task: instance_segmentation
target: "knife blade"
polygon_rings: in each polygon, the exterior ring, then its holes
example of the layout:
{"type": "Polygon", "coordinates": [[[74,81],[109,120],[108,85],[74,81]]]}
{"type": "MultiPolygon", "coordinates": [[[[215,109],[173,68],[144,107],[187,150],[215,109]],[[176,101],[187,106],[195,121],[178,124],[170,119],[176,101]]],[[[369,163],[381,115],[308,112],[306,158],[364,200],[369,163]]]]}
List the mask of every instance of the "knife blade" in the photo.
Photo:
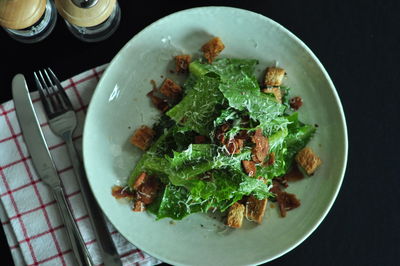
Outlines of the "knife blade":
{"type": "Polygon", "coordinates": [[[12,81],[12,88],[13,96],[16,112],[23,135],[26,144],[31,155],[34,167],[37,173],[45,183],[52,187],[61,186],[60,181],[56,170],[41,129],[40,128],[38,120],[34,111],[33,106],[24,76],[21,74],[17,74],[12,81]]]}
{"type": "Polygon", "coordinates": [[[36,115],[26,82],[25,77],[21,74],[17,74],[12,81],[12,93],[17,116],[24,140],[32,159],[33,165],[38,175],[52,190],[68,233],[69,240],[77,261],[79,265],[94,265],[79,230],[77,225],[74,220],[71,210],[67,202],[61,185],[61,181],[56,170],[53,159],[50,153],[42,131],[36,115]]]}

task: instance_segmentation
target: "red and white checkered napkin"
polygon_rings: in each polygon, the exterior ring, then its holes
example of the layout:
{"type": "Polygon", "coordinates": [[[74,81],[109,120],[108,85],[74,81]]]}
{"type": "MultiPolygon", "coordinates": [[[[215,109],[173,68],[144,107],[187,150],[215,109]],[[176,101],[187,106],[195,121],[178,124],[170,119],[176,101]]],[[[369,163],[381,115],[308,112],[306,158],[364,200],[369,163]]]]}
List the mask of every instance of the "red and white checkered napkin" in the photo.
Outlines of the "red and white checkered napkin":
{"type": "MultiPolygon", "coordinates": [[[[10,101],[0,105],[0,217],[16,265],[74,265],[73,254],[68,245],[66,231],[59,214],[56,203],[49,188],[44,184],[36,174],[34,169],[18,123],[13,102],[10,101]]],[[[80,190],[76,182],[71,163],[68,157],[65,143],[51,132],[45,117],[37,92],[33,92],[31,96],[43,131],[56,165],[59,174],[63,182],[76,221],[96,265],[102,264],[98,249],[98,245],[92,231],[86,210],[83,205],[80,190]]],[[[79,125],[74,136],[75,145],[80,152],[82,137],[82,126],[88,104],[100,76],[106,67],[105,65],[85,72],[63,82],[62,84],[70,98],[78,116],[79,125]]],[[[109,223],[109,229],[124,265],[153,265],[161,262],[146,254],[128,242],[109,223]]]]}

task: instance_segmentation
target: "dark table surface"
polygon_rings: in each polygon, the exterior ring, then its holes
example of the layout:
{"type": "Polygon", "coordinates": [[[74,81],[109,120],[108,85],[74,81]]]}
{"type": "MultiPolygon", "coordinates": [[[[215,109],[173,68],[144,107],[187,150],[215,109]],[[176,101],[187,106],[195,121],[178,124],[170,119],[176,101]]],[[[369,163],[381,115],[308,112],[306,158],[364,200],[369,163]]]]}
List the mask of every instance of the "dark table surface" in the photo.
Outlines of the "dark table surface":
{"type": "MultiPolygon", "coordinates": [[[[62,80],[90,68],[110,61],[126,42],[148,24],[164,16],[176,11],[196,6],[218,5],[233,6],[254,11],[273,19],[291,31],[306,43],[321,61],[332,78],[342,102],[347,120],[349,139],[349,151],[348,164],[343,184],[335,203],[326,218],[311,236],[295,249],[270,263],[272,265],[400,265],[400,199],[397,192],[400,187],[400,178],[396,164],[400,163],[398,135],[399,129],[400,99],[399,84],[400,38],[399,1],[297,1],[203,1],[193,5],[189,3],[175,3],[164,1],[145,6],[137,5],[137,1],[119,1],[122,9],[122,18],[120,26],[116,33],[106,41],[92,44],[84,43],[76,39],[69,33],[60,17],[52,34],[41,43],[28,45],[13,41],[1,30],[0,35],[0,45],[2,52],[0,63],[0,103],[11,99],[11,79],[18,72],[29,76],[35,70],[50,66],[55,69],[62,80]]],[[[3,232],[0,229],[0,261],[2,265],[12,265],[12,261],[3,232]]]]}

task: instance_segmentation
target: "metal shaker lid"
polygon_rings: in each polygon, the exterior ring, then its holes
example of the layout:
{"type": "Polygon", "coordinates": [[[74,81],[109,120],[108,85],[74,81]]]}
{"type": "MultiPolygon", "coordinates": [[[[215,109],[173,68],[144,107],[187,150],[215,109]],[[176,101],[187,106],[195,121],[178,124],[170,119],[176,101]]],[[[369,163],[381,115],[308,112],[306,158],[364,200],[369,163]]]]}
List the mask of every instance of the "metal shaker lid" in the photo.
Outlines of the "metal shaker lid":
{"type": "Polygon", "coordinates": [[[92,7],[97,4],[98,0],[72,0],[73,3],[77,6],[83,8],[88,8],[92,7]]]}
{"type": "Polygon", "coordinates": [[[105,21],[111,14],[114,9],[116,4],[116,0],[59,0],[55,0],[56,7],[60,15],[70,23],[82,27],[88,27],[95,26],[105,21]]]}
{"type": "Polygon", "coordinates": [[[7,0],[3,1],[0,1],[0,26],[11,29],[23,29],[31,26],[37,22],[41,18],[45,11],[46,5],[46,0],[7,0]]]}

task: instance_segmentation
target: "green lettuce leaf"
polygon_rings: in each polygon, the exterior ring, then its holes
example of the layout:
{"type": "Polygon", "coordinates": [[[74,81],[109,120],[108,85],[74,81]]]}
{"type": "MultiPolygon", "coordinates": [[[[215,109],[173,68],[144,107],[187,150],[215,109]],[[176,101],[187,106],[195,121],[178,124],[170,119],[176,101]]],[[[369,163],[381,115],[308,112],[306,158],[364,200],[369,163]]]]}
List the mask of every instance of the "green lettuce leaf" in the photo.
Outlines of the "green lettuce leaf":
{"type": "Polygon", "coordinates": [[[255,178],[248,177],[239,171],[232,171],[224,169],[225,170],[214,170],[208,175],[209,180],[201,179],[191,180],[189,187],[190,188],[168,184],[165,189],[154,203],[150,205],[148,209],[157,216],[157,220],[168,217],[174,219],[179,220],[190,214],[198,212],[207,212],[211,207],[215,207],[221,212],[225,211],[233,204],[239,200],[245,195],[251,194],[260,199],[264,199],[272,196],[272,193],[269,192],[270,184],[266,184],[262,181],[255,178]]]}
{"type": "Polygon", "coordinates": [[[288,135],[285,139],[286,146],[288,151],[286,157],[288,168],[290,167],[294,157],[300,150],[304,148],[313,136],[316,130],[315,126],[302,123],[298,118],[298,114],[299,113],[295,112],[289,116],[288,115],[288,120],[292,123],[288,125],[288,135]]]}
{"type": "MultiPolygon", "coordinates": [[[[165,154],[169,154],[170,149],[175,147],[171,134],[175,127],[172,127],[167,130],[160,136],[158,138],[151,146],[148,151],[144,153],[136,164],[128,180],[128,186],[132,186],[137,178],[141,172],[145,171],[148,161],[156,157],[165,156],[165,154]]],[[[159,177],[162,178],[162,176],[159,177]]]]}
{"type": "MultiPolygon", "coordinates": [[[[189,65],[190,74],[184,85],[184,97],[178,104],[169,110],[156,127],[158,139],[138,162],[129,180],[129,184],[133,183],[137,176],[143,171],[161,178],[165,186],[154,202],[147,208],[159,219],[167,217],[179,220],[190,214],[198,212],[207,212],[211,207],[224,211],[244,196],[253,195],[260,200],[274,196],[269,192],[273,178],[284,175],[290,168],[296,153],[306,145],[315,132],[315,127],[300,122],[297,113],[287,114],[289,103],[288,94],[284,95],[283,104],[279,103],[272,94],[262,93],[254,74],[256,60],[224,58],[216,60],[211,64],[195,61],[189,65]],[[214,135],[221,124],[229,123],[229,129],[225,134],[232,139],[242,130],[250,132],[262,127],[264,136],[268,136],[270,152],[274,152],[275,160],[274,164],[267,166],[257,165],[257,176],[266,177],[266,181],[245,175],[242,166],[242,160],[251,160],[253,143],[246,141],[240,154],[228,155],[225,146],[218,143],[210,144],[193,144],[196,135],[210,136],[213,143],[214,135]]],[[[290,91],[287,87],[283,91],[290,91]]]]}
{"type": "Polygon", "coordinates": [[[173,156],[172,158],[168,156],[166,157],[169,162],[170,162],[171,166],[177,169],[184,167],[185,167],[199,163],[201,161],[208,160],[208,161],[213,159],[213,154],[214,154],[212,145],[210,144],[190,144],[186,150],[179,152],[174,151],[173,156]]]}
{"type": "Polygon", "coordinates": [[[175,186],[169,183],[165,188],[159,199],[152,204],[149,208],[149,210],[156,215],[156,219],[160,219],[169,217],[176,220],[180,220],[189,215],[193,213],[200,212],[205,212],[211,207],[211,203],[207,201],[195,199],[191,196],[189,191],[184,187],[175,186]]]}
{"type": "Polygon", "coordinates": [[[220,107],[223,103],[223,96],[218,89],[219,79],[207,77],[204,76],[197,79],[196,83],[192,89],[187,92],[186,96],[175,106],[166,113],[171,118],[177,123],[184,126],[189,129],[197,132],[202,135],[208,135],[212,128],[213,121],[219,114],[221,108],[220,107]]]}
{"type": "Polygon", "coordinates": [[[226,58],[222,58],[214,61],[212,64],[204,63],[198,60],[190,63],[189,68],[190,73],[197,77],[206,76],[204,75],[215,76],[215,75],[209,73],[213,73],[221,77],[222,80],[228,80],[235,76],[239,73],[243,73],[249,76],[253,75],[255,69],[255,65],[257,65],[259,61],[252,59],[248,59],[226,58]]]}
{"type": "Polygon", "coordinates": [[[259,122],[265,134],[269,135],[276,130],[276,124],[280,124],[280,121],[276,122],[272,122],[279,117],[277,116],[282,116],[285,110],[285,106],[277,102],[275,98],[269,94],[261,93],[256,79],[245,75],[241,75],[241,78],[233,82],[221,83],[219,87],[220,90],[228,101],[230,106],[240,111],[245,111],[249,114],[250,118],[259,122]]]}

